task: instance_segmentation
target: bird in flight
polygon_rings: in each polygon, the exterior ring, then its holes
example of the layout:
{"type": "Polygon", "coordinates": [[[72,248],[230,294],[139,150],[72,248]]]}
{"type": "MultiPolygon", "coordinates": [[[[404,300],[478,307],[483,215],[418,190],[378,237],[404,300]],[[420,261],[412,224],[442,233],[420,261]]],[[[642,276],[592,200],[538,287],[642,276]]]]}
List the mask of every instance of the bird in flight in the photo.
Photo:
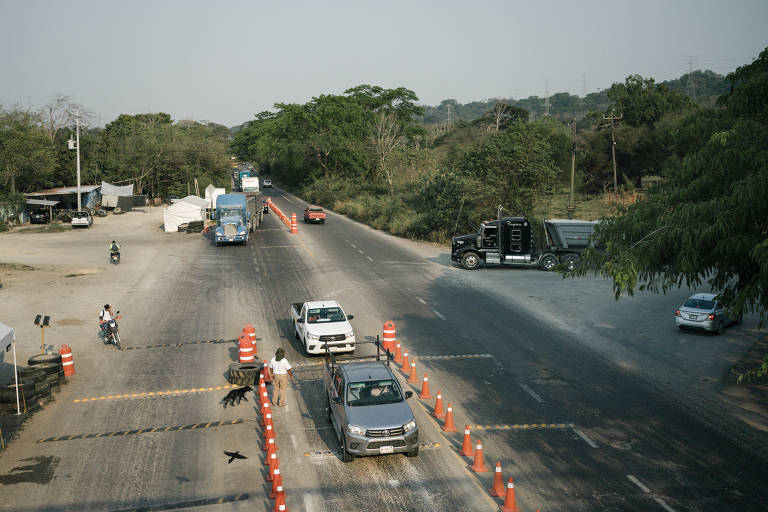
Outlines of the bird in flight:
{"type": "Polygon", "coordinates": [[[232,462],[233,460],[238,459],[247,459],[247,457],[243,455],[241,455],[239,451],[233,452],[224,451],[224,454],[229,457],[228,464],[232,462]]]}

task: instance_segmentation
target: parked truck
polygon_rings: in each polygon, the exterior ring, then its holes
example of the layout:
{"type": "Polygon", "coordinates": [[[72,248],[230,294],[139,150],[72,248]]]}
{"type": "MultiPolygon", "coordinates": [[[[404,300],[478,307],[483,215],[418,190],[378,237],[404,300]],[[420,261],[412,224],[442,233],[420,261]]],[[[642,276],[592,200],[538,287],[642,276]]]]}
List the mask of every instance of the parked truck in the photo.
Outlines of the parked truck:
{"type": "Polygon", "coordinates": [[[260,224],[261,214],[261,207],[257,208],[256,197],[240,193],[220,194],[216,200],[216,219],[217,223],[214,235],[214,241],[216,246],[223,244],[236,243],[247,244],[249,235],[260,224]]]}
{"type": "Polygon", "coordinates": [[[376,343],[377,355],[338,363],[332,353],[326,352],[324,371],[324,385],[326,396],[326,405],[332,426],[341,446],[341,453],[343,462],[351,462],[357,456],[403,453],[410,458],[419,454],[419,433],[415,417],[407,401],[414,394],[410,390],[404,391],[390,365],[390,358],[386,355],[383,362],[381,346],[378,341],[361,343],[376,343]]]}
{"type": "Polygon", "coordinates": [[[259,178],[256,176],[247,176],[241,178],[241,186],[242,192],[260,192],[259,182],[259,178]]]}
{"type": "Polygon", "coordinates": [[[294,327],[296,339],[302,343],[307,354],[325,354],[326,350],[331,353],[344,352],[355,352],[355,335],[349,320],[353,319],[353,315],[346,315],[337,301],[333,300],[325,300],[291,304],[289,313],[294,327]]]}
{"type": "Polygon", "coordinates": [[[465,269],[472,270],[477,269],[481,263],[503,265],[537,265],[544,270],[550,270],[557,265],[562,264],[569,270],[573,270],[578,263],[581,253],[589,244],[596,222],[592,221],[565,219],[548,219],[543,221],[545,241],[544,247],[537,247],[531,223],[526,217],[508,217],[498,220],[482,222],[478,233],[454,237],[452,239],[451,259],[462,264],[465,269]]]}

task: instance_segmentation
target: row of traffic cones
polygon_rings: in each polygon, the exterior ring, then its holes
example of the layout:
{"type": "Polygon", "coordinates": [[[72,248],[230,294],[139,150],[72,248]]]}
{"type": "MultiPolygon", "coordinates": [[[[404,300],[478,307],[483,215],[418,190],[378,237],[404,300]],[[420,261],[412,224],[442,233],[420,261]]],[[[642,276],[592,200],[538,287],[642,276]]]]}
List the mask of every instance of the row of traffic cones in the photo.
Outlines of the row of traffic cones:
{"type": "Polygon", "coordinates": [[[258,391],[259,395],[259,413],[261,417],[259,423],[263,428],[263,438],[264,442],[263,449],[265,451],[264,464],[266,467],[266,481],[273,483],[269,492],[269,498],[275,500],[273,512],[287,512],[287,508],[285,500],[285,493],[282,482],[282,477],[280,473],[275,431],[271,412],[269,395],[266,388],[265,372],[261,371],[259,377],[258,391]]]}

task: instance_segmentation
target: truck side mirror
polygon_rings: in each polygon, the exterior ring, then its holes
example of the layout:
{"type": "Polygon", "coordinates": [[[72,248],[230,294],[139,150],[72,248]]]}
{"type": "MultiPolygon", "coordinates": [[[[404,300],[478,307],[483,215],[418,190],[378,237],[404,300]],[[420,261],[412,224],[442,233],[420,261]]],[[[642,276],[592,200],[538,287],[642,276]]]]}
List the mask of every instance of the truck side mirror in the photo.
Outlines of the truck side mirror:
{"type": "Polygon", "coordinates": [[[340,402],[340,397],[336,396],[336,397],[331,398],[331,402],[335,404],[339,404],[340,402]]]}
{"type": "Polygon", "coordinates": [[[354,317],[354,315],[350,314],[348,314],[347,317],[348,320],[352,320],[354,317]]]}
{"type": "Polygon", "coordinates": [[[303,318],[298,318],[297,321],[299,323],[304,323],[304,322],[303,318]]]}
{"type": "Polygon", "coordinates": [[[405,399],[409,399],[413,396],[413,392],[411,391],[405,391],[405,399]]]}

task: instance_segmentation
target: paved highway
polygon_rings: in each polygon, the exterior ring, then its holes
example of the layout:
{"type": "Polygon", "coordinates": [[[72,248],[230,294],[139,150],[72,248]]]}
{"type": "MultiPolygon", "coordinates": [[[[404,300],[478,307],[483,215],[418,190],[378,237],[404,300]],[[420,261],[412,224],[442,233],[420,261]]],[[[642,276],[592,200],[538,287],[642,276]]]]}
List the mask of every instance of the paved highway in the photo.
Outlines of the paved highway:
{"type": "MultiPolygon", "coordinates": [[[[502,463],[504,478],[515,478],[517,503],[523,511],[760,510],[764,505],[766,454],[765,416],[735,405],[721,393],[720,378],[756,337],[751,317],[721,337],[676,331],[671,313],[689,290],[662,296],[642,294],[617,304],[610,295],[610,284],[598,279],[561,280],[560,276],[531,269],[482,269],[472,273],[451,266],[445,248],[400,240],[330,213],[326,225],[300,225],[295,236],[271,213],[248,246],[217,247],[194,235],[147,235],[143,256],[134,262],[127,258],[114,300],[126,317],[121,326],[126,351],[94,345],[92,329],[84,328],[80,349],[72,342],[78,374],[46,409],[34,416],[0,459],[3,510],[271,510],[261,457],[261,432],[252,401],[223,410],[218,402],[226,394],[224,372],[238,354],[233,340],[248,321],[257,327],[259,358],[268,360],[280,345],[296,370],[297,382],[289,391],[289,406],[275,410],[278,450],[289,509],[314,511],[495,510],[501,501],[487,495],[494,473],[474,474],[465,467],[471,461],[458,455],[463,425],[471,425],[473,439],[482,439],[487,466],[502,463]],[[337,298],[354,317],[357,336],[374,339],[386,319],[396,322],[398,339],[416,361],[419,376],[428,372],[432,394],[439,390],[454,409],[458,433],[444,434],[429,415],[435,401],[409,400],[421,428],[422,451],[416,460],[397,455],[342,462],[324,407],[318,357],[305,358],[288,321],[289,303],[324,297],[337,298]],[[249,458],[228,464],[223,450],[239,450],[249,458]],[[69,435],[104,433],[98,438],[65,440],[69,435]]],[[[306,204],[276,189],[271,197],[283,211],[300,213],[306,204]]]]}

